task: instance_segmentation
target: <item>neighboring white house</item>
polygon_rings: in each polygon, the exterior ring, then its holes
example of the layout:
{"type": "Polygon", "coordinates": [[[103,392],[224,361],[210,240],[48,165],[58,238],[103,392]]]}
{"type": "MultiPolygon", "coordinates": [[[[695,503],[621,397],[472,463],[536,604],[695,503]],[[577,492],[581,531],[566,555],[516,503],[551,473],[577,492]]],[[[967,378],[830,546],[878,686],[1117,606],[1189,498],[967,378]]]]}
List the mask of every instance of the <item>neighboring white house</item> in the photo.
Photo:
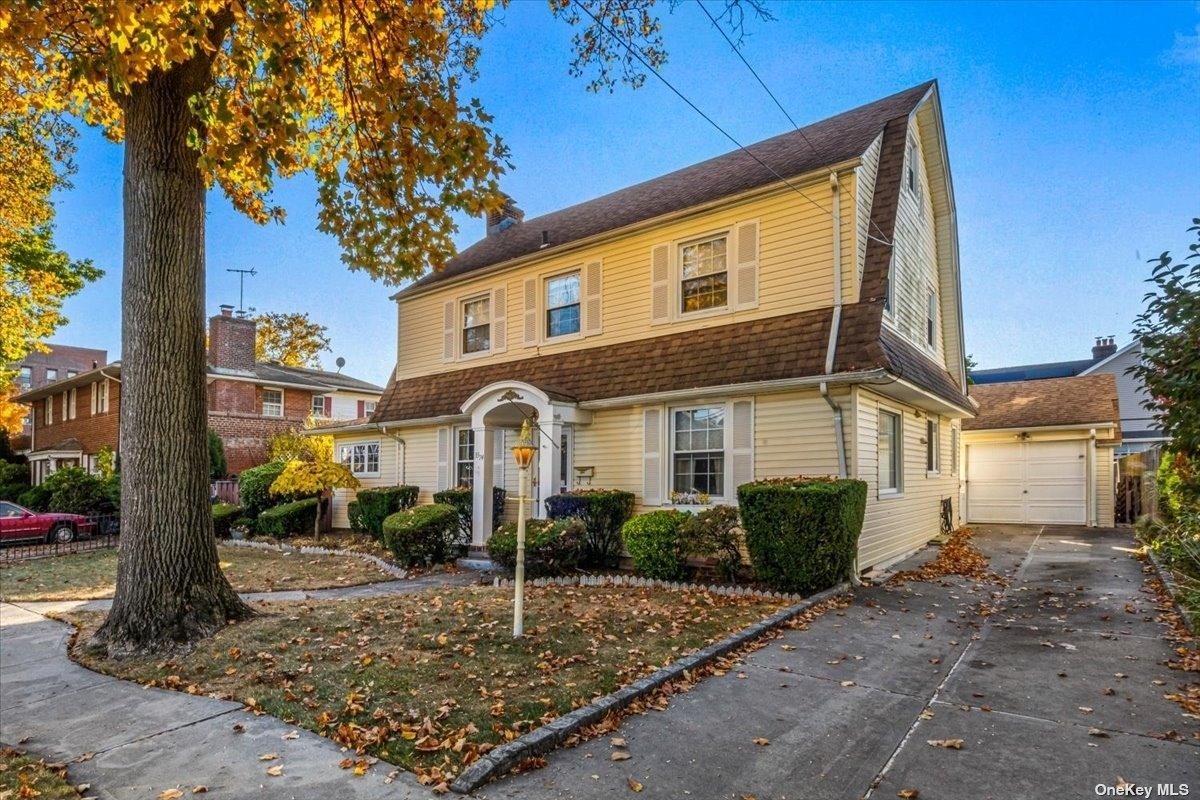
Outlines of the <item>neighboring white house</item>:
{"type": "Polygon", "coordinates": [[[1160,426],[1143,403],[1150,398],[1142,381],[1127,371],[1141,361],[1142,349],[1140,341],[1136,340],[1122,347],[1112,354],[1080,372],[1081,375],[1112,374],[1116,381],[1120,407],[1121,443],[1114,452],[1118,456],[1142,452],[1167,441],[1160,426]]]}

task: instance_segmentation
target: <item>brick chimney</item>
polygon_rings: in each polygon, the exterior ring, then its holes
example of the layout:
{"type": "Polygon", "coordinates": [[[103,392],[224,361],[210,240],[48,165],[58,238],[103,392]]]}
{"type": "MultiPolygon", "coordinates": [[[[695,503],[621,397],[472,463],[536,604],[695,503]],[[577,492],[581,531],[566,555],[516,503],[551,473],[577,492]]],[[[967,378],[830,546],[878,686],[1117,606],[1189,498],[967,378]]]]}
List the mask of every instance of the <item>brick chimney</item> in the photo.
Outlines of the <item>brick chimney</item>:
{"type": "Polygon", "coordinates": [[[491,236],[499,233],[524,219],[524,211],[517,207],[513,198],[505,194],[503,204],[498,210],[488,211],[486,235],[491,236]]]}
{"type": "Polygon", "coordinates": [[[1094,361],[1100,361],[1114,354],[1118,350],[1114,337],[1097,337],[1094,345],[1092,348],[1092,356],[1094,361]]]}
{"type": "Polygon", "coordinates": [[[209,318],[208,364],[215,367],[244,371],[253,371],[255,363],[255,323],[253,319],[234,316],[232,305],[221,305],[219,314],[209,318]]]}

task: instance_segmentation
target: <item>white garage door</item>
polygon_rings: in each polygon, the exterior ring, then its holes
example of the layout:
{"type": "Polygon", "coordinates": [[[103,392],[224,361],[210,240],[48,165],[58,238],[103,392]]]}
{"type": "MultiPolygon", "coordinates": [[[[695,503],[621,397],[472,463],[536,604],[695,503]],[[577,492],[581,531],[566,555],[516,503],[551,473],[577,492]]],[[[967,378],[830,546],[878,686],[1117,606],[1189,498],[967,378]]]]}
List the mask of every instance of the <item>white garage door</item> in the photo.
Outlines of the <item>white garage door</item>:
{"type": "Polygon", "coordinates": [[[967,449],[967,515],[970,522],[1045,524],[1086,524],[1086,443],[1080,441],[969,445],[967,449]]]}

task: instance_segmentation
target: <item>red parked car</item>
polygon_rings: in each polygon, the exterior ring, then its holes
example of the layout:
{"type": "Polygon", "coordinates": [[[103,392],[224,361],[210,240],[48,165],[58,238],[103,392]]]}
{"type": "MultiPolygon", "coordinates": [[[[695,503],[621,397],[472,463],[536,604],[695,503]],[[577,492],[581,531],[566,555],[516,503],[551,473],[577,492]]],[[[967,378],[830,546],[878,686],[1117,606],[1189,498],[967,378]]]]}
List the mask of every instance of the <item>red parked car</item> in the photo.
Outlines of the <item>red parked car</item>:
{"type": "Polygon", "coordinates": [[[6,542],[22,540],[36,540],[51,543],[69,543],[79,536],[92,536],[95,532],[95,523],[85,516],[74,514],[52,513],[37,513],[11,502],[0,501],[0,542],[6,542]]]}

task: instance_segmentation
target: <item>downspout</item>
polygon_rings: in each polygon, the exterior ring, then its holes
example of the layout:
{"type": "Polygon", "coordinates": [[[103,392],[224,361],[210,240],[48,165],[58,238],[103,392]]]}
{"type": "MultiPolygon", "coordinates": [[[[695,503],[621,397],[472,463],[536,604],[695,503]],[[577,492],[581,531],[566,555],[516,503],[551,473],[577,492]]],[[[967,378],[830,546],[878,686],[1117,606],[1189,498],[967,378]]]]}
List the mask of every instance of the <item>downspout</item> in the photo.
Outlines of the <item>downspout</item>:
{"type": "Polygon", "coordinates": [[[1087,454],[1087,470],[1086,474],[1088,503],[1087,512],[1087,527],[1098,527],[1098,490],[1096,478],[1097,468],[1097,452],[1096,448],[1097,436],[1096,429],[1089,429],[1089,436],[1087,454]]]}
{"type": "MultiPolygon", "coordinates": [[[[841,212],[840,188],[836,172],[830,171],[830,182],[832,205],[832,225],[833,307],[825,362],[824,375],[832,375],[834,366],[843,305],[842,284],[841,212]]],[[[843,411],[839,404],[830,396],[827,381],[820,381],[819,392],[831,409],[838,464],[839,478],[848,478],[847,459],[844,435],[843,411]]],[[[849,577],[852,584],[856,586],[860,585],[857,552],[852,562],[849,577]]]]}
{"type": "Polygon", "coordinates": [[[391,438],[396,442],[398,450],[397,464],[396,471],[397,485],[405,485],[406,469],[406,458],[407,446],[405,440],[393,433],[389,433],[386,426],[381,426],[380,431],[391,438]]]}

